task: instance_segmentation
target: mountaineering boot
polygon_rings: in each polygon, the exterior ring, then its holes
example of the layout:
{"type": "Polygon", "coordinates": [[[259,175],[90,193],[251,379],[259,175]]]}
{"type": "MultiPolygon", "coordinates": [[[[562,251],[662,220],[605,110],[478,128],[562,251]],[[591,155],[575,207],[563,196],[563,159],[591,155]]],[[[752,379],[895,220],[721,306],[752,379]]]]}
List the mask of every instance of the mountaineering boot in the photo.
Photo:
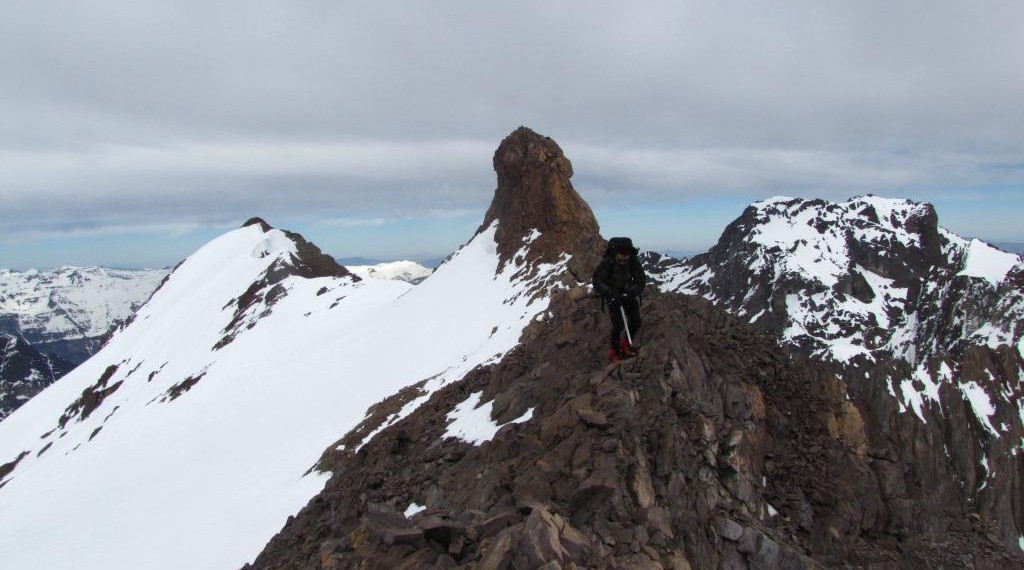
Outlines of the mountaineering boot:
{"type": "Polygon", "coordinates": [[[610,348],[609,350],[608,359],[610,363],[614,363],[622,361],[620,356],[619,350],[615,348],[610,348]]]}
{"type": "Polygon", "coordinates": [[[620,339],[620,345],[619,352],[622,358],[629,358],[633,357],[637,355],[637,351],[629,344],[628,340],[623,338],[624,339],[620,339]]]}

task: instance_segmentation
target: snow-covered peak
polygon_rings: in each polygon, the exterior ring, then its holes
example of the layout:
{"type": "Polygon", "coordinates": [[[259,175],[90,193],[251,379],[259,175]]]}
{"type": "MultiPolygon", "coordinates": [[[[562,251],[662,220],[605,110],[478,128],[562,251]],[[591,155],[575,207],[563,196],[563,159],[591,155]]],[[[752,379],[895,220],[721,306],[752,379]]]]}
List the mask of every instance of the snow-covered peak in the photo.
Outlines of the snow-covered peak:
{"type": "Polygon", "coordinates": [[[850,231],[855,239],[866,241],[882,240],[899,243],[907,247],[919,246],[921,242],[921,226],[914,221],[934,217],[934,211],[930,205],[902,199],[894,199],[868,195],[837,203],[807,199],[776,197],[751,205],[753,229],[750,240],[768,248],[775,247],[787,249],[809,245],[825,250],[841,248],[846,239],[846,233],[850,231]]]}
{"type": "MultiPolygon", "coordinates": [[[[172,277],[159,293],[164,297],[174,290],[177,295],[194,297],[194,302],[201,302],[213,296],[217,301],[226,294],[239,295],[276,263],[290,265],[296,250],[294,242],[278,229],[262,230],[258,225],[251,225],[231,231],[216,238],[202,247],[183,261],[175,270],[172,277]]],[[[145,313],[140,311],[140,316],[156,310],[151,302],[145,313]]]]}
{"type": "MultiPolygon", "coordinates": [[[[993,291],[1017,268],[1024,270],[1021,259],[978,240],[968,241],[938,226],[933,206],[902,199],[862,196],[842,202],[776,197],[755,203],[724,231],[722,238],[711,251],[688,261],[669,273],[662,288],[707,296],[754,322],[761,322],[777,330],[788,342],[815,347],[818,355],[845,363],[857,355],[875,361],[874,350],[882,349],[913,361],[923,356],[915,346],[921,331],[913,319],[918,306],[958,276],[969,278],[993,291]]],[[[955,339],[943,339],[942,346],[948,348],[955,339]]]]}
{"type": "MultiPolygon", "coordinates": [[[[275,229],[271,229],[264,233],[263,237],[256,246],[252,252],[253,256],[261,259],[272,256],[276,258],[281,258],[285,256],[294,256],[297,252],[297,248],[295,242],[288,238],[282,231],[275,229]]],[[[248,228],[243,228],[238,231],[244,231],[248,228]]],[[[259,226],[249,226],[249,228],[255,228],[259,226]]]]}
{"type": "MultiPolygon", "coordinates": [[[[940,387],[953,386],[962,393],[983,425],[997,438],[1009,432],[1011,423],[991,421],[994,409],[1022,411],[1020,402],[996,382],[976,357],[962,356],[972,350],[1004,351],[1006,362],[1020,362],[1024,347],[1024,296],[1020,292],[1024,276],[1024,260],[978,240],[967,240],[940,227],[933,206],[908,200],[863,196],[842,202],[776,197],[753,204],[727,228],[716,246],[668,271],[661,288],[704,296],[743,318],[775,332],[783,342],[836,365],[846,374],[871,370],[899,402],[902,410],[926,419],[929,409],[939,409],[940,387]]],[[[1018,365],[1006,363],[1005,370],[1016,370],[1018,365]]]]}
{"type": "Polygon", "coordinates": [[[362,422],[368,407],[409,385],[426,395],[463,376],[474,367],[500,359],[515,346],[524,328],[546,312],[550,283],[560,281],[567,257],[554,264],[526,263],[527,241],[503,264],[499,258],[495,223],[482,231],[418,286],[394,280],[358,280],[351,276],[308,276],[288,271],[296,256],[293,235],[256,224],[232,231],[210,242],[182,263],[128,325],[116,333],[99,353],[0,423],[0,465],[11,463],[0,484],[0,546],[6,568],[67,567],[99,569],[118,568],[122,560],[145,560],[148,568],[236,568],[255,556],[286,519],[323,488],[326,476],[310,471],[324,450],[362,422]],[[123,540],[124,528],[131,528],[132,540],[123,540]]]}
{"type": "Polygon", "coordinates": [[[417,284],[431,274],[433,270],[414,261],[401,260],[392,262],[386,262],[373,265],[351,265],[345,266],[353,273],[364,279],[384,279],[399,280],[417,284]]]}
{"type": "Polygon", "coordinates": [[[751,206],[758,209],[767,208],[771,207],[777,204],[787,204],[799,199],[793,197],[781,195],[777,195],[753,202],[751,206]]]}

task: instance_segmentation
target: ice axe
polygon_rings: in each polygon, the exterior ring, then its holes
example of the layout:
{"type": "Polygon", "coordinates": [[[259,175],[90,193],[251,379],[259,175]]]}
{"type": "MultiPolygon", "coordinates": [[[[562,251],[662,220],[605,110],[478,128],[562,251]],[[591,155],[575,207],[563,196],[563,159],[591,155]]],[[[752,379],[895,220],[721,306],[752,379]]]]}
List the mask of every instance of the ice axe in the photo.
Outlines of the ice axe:
{"type": "Polygon", "coordinates": [[[633,343],[630,331],[630,327],[624,306],[622,304],[618,304],[623,321],[626,336],[630,347],[633,347],[633,343]]]}

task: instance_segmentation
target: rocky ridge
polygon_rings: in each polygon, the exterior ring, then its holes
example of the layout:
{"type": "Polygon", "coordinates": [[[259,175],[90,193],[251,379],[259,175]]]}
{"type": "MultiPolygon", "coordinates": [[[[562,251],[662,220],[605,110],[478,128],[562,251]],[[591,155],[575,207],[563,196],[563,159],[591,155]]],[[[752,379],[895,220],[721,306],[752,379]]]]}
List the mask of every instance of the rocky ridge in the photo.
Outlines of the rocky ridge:
{"type": "MultiPolygon", "coordinates": [[[[561,293],[552,301],[550,318],[527,329],[522,344],[498,364],[480,368],[432,396],[419,410],[380,432],[357,451],[332,449],[322,462],[335,473],[323,492],[285,526],[250,568],[688,568],[957,567],[968,559],[973,568],[1004,568],[1021,562],[1000,545],[991,543],[966,509],[941,512],[943,524],[929,519],[901,521],[910,525],[903,537],[891,534],[892,516],[880,478],[899,478],[871,446],[863,417],[846,396],[844,387],[827,366],[785,353],[772,338],[696,297],[651,293],[645,302],[645,344],[639,356],[617,367],[603,368],[595,360],[604,338],[592,333],[606,318],[580,288],[561,293]],[[452,410],[473,396],[490,404],[497,433],[479,446],[445,434],[452,410]],[[532,409],[530,421],[512,423],[532,409]]],[[[370,428],[414,396],[411,392],[381,403],[368,420],[370,428]]]]}
{"type": "MultiPolygon", "coordinates": [[[[543,223],[512,207],[495,218],[421,285],[342,277],[278,278],[297,271],[345,275],[288,234],[258,221],[217,238],[192,255],[102,351],[0,424],[1,543],[11,568],[57,567],[112,568],[134,559],[156,568],[239,567],[253,555],[286,517],[305,505],[251,566],[266,568],[528,568],[1021,567],[1020,554],[1003,535],[1019,499],[1012,479],[979,478],[980,469],[1009,470],[977,436],[990,415],[948,383],[938,387],[938,398],[960,414],[947,425],[932,415],[933,405],[895,396],[876,374],[895,365],[865,360],[871,377],[846,376],[840,363],[802,355],[794,342],[780,348],[778,336],[697,296],[650,291],[645,297],[641,355],[618,366],[605,367],[603,340],[607,317],[579,279],[590,275],[577,248],[581,237],[603,247],[589,208],[563,222],[592,233],[543,238],[543,223]],[[57,523],[76,519],[83,497],[92,503],[89,528],[57,523]],[[146,514],[128,542],[121,535],[125,517],[146,514]],[[508,221],[522,231],[498,232],[508,221]]],[[[498,197],[512,204],[551,203],[564,178],[550,176],[551,185],[504,186],[531,195],[498,197]]],[[[519,178],[534,179],[551,166],[528,158],[519,178]]],[[[1010,365],[971,351],[980,370],[1010,365]]],[[[985,273],[968,263],[966,277],[985,273]]]]}
{"type": "MultiPolygon", "coordinates": [[[[247,569],[378,568],[707,568],[936,567],[993,568],[1024,567],[1018,548],[1007,540],[1019,499],[1012,474],[983,495],[964,464],[978,466],[979,435],[970,419],[973,408],[961,400],[959,417],[968,427],[945,440],[945,425],[900,412],[900,402],[883,383],[857,380],[834,361],[804,354],[798,344],[779,345],[779,336],[765,332],[765,322],[733,315],[698,296],[650,291],[645,295],[643,345],[638,358],[605,368],[602,361],[606,318],[585,287],[563,280],[543,316],[526,328],[516,349],[497,362],[477,367],[463,378],[429,394],[415,384],[371,407],[363,422],[327,450],[316,468],[333,474],[324,491],[289,522],[247,569]],[[473,406],[490,428],[471,436],[451,428],[473,406]],[[1008,506],[984,510],[984,500],[1005,498],[1008,506]]],[[[563,189],[572,168],[550,141],[522,128],[503,142],[494,160],[500,186],[482,229],[498,219],[499,253],[509,258],[565,259],[555,248],[532,248],[531,229],[543,225],[551,209],[509,207],[513,204],[542,204],[551,196],[534,197],[537,187],[563,189]]],[[[923,235],[916,243],[935,256],[942,242],[923,235]]],[[[915,236],[928,231],[927,215],[921,224],[908,224],[915,236]]],[[[595,259],[602,249],[600,236],[589,236],[595,259]]],[[[554,243],[577,248],[581,242],[564,236],[554,243]]],[[[578,266],[573,276],[589,275],[592,266],[578,266]]]]}

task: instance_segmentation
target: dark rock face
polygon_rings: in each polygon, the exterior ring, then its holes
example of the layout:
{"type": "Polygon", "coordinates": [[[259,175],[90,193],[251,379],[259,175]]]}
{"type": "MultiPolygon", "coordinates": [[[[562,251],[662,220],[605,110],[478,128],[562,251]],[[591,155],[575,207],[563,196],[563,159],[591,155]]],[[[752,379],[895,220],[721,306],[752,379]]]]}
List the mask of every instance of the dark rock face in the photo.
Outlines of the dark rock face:
{"type": "Polygon", "coordinates": [[[494,154],[493,163],[497,176],[497,190],[478,233],[498,221],[496,239],[502,264],[510,260],[523,246],[525,240],[536,230],[541,233],[530,245],[526,260],[529,264],[556,263],[566,254],[572,255],[567,267],[578,283],[588,281],[604,250],[597,222],[589,206],[574,189],[570,181],[573,171],[571,164],[555,141],[540,135],[525,127],[520,127],[503,140],[494,154]]]}
{"type": "Polygon", "coordinates": [[[356,282],[362,279],[355,275],[339,264],[330,256],[323,253],[317,246],[306,240],[298,233],[285,231],[286,235],[296,244],[297,253],[292,260],[293,274],[306,278],[327,277],[349,277],[356,282]]]}
{"type": "Polygon", "coordinates": [[[4,419],[25,402],[72,369],[75,366],[57,357],[44,355],[19,335],[0,333],[0,420],[4,419]]]}
{"type": "MultiPolygon", "coordinates": [[[[772,337],[700,299],[676,294],[648,293],[643,308],[645,324],[641,354],[617,367],[602,368],[605,315],[578,289],[559,292],[551,302],[551,317],[528,327],[521,345],[497,364],[480,368],[437,392],[413,414],[385,429],[357,451],[328,451],[334,475],[323,492],[286,525],[249,568],[703,568],[946,567],[1005,568],[1022,566],[1020,557],[986,534],[990,522],[964,501],[935,502],[919,476],[891,450],[873,448],[870,421],[846,396],[845,387],[828,366],[783,351],[772,337]],[[449,412],[476,392],[493,406],[491,416],[500,427],[493,439],[476,446],[444,435],[449,412]],[[426,509],[408,517],[402,515],[413,502],[426,509]],[[532,409],[531,420],[511,423],[532,409]]],[[[381,402],[382,411],[402,404],[381,402]]]]}

